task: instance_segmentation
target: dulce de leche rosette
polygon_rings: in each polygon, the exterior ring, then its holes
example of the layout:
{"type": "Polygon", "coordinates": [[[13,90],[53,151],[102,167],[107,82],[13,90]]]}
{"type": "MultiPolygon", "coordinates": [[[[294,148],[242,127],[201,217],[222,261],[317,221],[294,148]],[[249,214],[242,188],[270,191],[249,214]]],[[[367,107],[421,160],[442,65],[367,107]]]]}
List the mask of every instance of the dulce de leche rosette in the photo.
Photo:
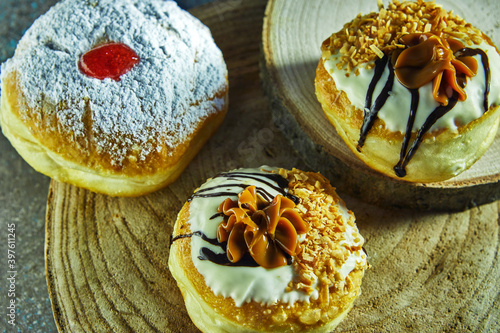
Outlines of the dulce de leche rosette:
{"type": "Polygon", "coordinates": [[[240,169],[215,176],[200,187],[184,205],[175,224],[169,260],[169,267],[183,295],[188,313],[197,327],[204,332],[331,332],[347,314],[360,292],[361,281],[368,264],[363,246],[364,240],[356,227],[354,214],[348,210],[328,181],[320,174],[300,171],[264,167],[256,169],[240,169]]]}
{"type": "Polygon", "coordinates": [[[462,19],[433,2],[418,1],[390,2],[386,9],[379,1],[379,12],[358,16],[324,41],[321,47],[322,57],[317,68],[315,84],[317,96],[328,119],[352,151],[370,167],[390,177],[415,182],[430,182],[446,180],[459,174],[467,169],[485,153],[497,134],[500,120],[500,56],[497,49],[485,34],[462,19]]]}

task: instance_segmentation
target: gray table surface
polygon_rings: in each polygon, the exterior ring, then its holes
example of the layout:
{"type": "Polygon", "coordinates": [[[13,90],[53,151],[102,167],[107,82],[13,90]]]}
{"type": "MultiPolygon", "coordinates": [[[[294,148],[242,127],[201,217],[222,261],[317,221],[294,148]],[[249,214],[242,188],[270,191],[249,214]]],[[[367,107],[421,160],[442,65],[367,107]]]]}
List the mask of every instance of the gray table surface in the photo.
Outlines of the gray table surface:
{"type": "MultiPolygon", "coordinates": [[[[4,136],[0,133],[0,325],[0,332],[58,332],[53,317],[45,276],[44,251],[46,202],[50,179],[36,172],[22,159],[4,136]],[[15,227],[15,242],[10,242],[15,245],[15,262],[9,262],[8,254],[9,236],[11,227],[15,227]],[[16,313],[14,325],[9,323],[8,308],[11,299],[15,299],[15,307],[16,313]],[[15,274],[15,279],[7,279],[15,274]],[[13,268],[9,267],[13,263],[13,268]]],[[[12,56],[19,39],[36,18],[48,10],[58,0],[0,0],[0,63],[12,56]]],[[[179,5],[186,9],[212,0],[178,0],[179,5]]]]}

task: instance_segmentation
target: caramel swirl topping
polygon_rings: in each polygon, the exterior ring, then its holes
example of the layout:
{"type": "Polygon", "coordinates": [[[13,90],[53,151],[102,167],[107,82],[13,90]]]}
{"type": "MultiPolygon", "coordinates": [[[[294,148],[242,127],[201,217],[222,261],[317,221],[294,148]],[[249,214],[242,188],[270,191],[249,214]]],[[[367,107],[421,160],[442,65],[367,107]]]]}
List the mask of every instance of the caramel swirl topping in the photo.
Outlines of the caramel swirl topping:
{"type": "Polygon", "coordinates": [[[294,210],[295,202],[278,194],[270,203],[266,201],[257,195],[256,186],[249,186],[239,194],[237,203],[228,198],[222,202],[218,208],[218,212],[224,214],[224,219],[219,225],[217,231],[217,240],[222,243],[227,241],[227,258],[233,263],[238,262],[247,251],[257,264],[265,268],[272,268],[287,265],[287,255],[294,256],[301,251],[297,235],[305,233],[310,229],[309,225],[303,221],[298,212],[294,210]]]}
{"type": "Polygon", "coordinates": [[[442,105],[447,106],[449,97],[450,99],[455,91],[460,101],[465,100],[467,96],[464,88],[466,84],[466,79],[476,75],[478,67],[477,61],[472,56],[461,56],[460,50],[464,49],[464,44],[456,39],[443,37],[442,33],[414,33],[405,35],[400,38],[400,42],[407,47],[402,51],[393,53],[393,59],[396,76],[402,85],[409,89],[417,89],[426,84],[432,81],[433,87],[432,91],[434,99],[442,105]]]}

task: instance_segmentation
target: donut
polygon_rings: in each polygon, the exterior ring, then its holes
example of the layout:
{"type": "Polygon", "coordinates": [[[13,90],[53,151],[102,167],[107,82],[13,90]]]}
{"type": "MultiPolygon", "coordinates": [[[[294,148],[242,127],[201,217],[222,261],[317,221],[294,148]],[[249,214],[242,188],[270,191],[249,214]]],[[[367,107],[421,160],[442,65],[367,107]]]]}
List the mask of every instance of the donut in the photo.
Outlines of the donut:
{"type": "Polygon", "coordinates": [[[378,12],[358,16],[324,41],[321,46],[322,55],[316,70],[315,87],[316,95],[328,120],[352,152],[369,167],[387,176],[403,181],[424,183],[444,181],[458,175],[469,168],[484,154],[495,138],[500,122],[500,56],[497,49],[485,34],[464,20],[434,3],[420,0],[389,3],[386,9],[380,3],[378,12]]]}
{"type": "Polygon", "coordinates": [[[199,187],[183,206],[175,223],[170,249],[168,266],[183,296],[188,313],[196,326],[204,332],[331,332],[347,315],[361,291],[361,281],[368,266],[366,253],[363,248],[364,241],[355,223],[355,216],[338,196],[328,180],[318,173],[282,169],[265,166],[260,168],[240,169],[218,174],[199,187]]]}
{"type": "Polygon", "coordinates": [[[157,190],[175,181],[196,154],[221,124],[227,111],[228,99],[227,70],[222,53],[216,45],[208,28],[172,1],[158,0],[62,0],[35,21],[19,42],[13,57],[1,65],[1,94],[0,123],[4,134],[19,153],[34,169],[56,180],[112,196],[138,196],[157,190]]]}

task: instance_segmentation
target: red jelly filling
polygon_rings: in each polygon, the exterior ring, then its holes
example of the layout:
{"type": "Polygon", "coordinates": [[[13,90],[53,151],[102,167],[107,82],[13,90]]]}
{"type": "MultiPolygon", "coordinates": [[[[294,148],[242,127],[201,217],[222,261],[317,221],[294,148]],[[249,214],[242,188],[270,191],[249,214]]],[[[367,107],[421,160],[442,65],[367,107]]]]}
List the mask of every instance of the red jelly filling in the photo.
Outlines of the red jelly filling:
{"type": "Polygon", "coordinates": [[[99,46],[87,52],[81,56],[79,63],[79,69],[85,74],[91,77],[103,80],[106,78],[110,78],[116,81],[119,81],[121,76],[131,70],[140,60],[139,56],[128,46],[122,43],[111,42],[99,46]]]}

